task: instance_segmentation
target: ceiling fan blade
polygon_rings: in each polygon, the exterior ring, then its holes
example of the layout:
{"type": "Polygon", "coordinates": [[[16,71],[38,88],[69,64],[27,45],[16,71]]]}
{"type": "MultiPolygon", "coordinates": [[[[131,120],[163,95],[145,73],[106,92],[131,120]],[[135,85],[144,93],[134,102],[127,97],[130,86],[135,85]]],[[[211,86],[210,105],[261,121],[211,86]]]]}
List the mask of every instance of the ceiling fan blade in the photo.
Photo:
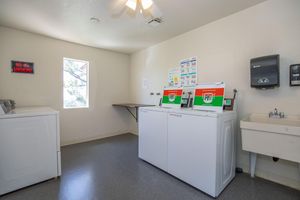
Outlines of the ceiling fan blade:
{"type": "Polygon", "coordinates": [[[153,19],[154,18],[158,18],[162,17],[162,13],[158,7],[157,5],[153,4],[149,9],[145,10],[143,10],[143,14],[145,18],[153,19]]]}
{"type": "Polygon", "coordinates": [[[111,16],[114,18],[119,18],[127,9],[126,4],[127,0],[113,0],[115,1],[111,1],[111,3],[109,7],[109,9],[112,14],[111,16]]]}
{"type": "Polygon", "coordinates": [[[114,1],[109,1],[111,2],[110,5],[110,9],[113,10],[119,10],[126,6],[127,0],[112,0],[114,1]]]}
{"type": "Polygon", "coordinates": [[[150,10],[150,11],[152,15],[152,16],[156,18],[157,17],[162,17],[162,13],[158,6],[154,3],[149,10],[150,10]]]}

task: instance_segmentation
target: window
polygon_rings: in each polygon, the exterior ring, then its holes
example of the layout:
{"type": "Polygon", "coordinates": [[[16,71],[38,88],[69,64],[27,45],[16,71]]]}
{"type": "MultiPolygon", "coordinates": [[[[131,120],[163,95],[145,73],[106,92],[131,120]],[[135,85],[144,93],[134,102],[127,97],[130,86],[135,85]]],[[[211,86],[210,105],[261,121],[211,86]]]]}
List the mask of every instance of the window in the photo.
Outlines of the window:
{"type": "Polygon", "coordinates": [[[89,63],[88,61],[78,60],[68,58],[64,58],[63,61],[63,98],[64,108],[85,108],[89,107],[89,63]]]}

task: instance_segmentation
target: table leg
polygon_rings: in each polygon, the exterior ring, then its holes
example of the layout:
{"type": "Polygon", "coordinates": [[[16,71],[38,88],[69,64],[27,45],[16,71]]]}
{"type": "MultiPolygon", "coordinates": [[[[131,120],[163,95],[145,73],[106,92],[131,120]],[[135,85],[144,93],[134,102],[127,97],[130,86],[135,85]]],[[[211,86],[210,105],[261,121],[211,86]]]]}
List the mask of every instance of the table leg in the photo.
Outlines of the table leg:
{"type": "Polygon", "coordinates": [[[257,157],[257,154],[255,153],[250,152],[250,160],[249,158],[250,166],[250,173],[252,178],[254,178],[255,174],[255,170],[257,157]]]}

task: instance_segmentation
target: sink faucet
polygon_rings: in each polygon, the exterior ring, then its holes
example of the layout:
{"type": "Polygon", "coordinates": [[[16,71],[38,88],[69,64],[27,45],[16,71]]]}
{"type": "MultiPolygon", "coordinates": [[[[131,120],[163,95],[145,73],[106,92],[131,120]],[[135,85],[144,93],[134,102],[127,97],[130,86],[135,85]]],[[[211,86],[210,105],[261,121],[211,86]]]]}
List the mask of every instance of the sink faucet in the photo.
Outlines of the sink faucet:
{"type": "Polygon", "coordinates": [[[279,112],[277,108],[275,108],[273,112],[272,110],[269,114],[269,118],[275,117],[284,118],[285,117],[284,112],[279,112]]]}

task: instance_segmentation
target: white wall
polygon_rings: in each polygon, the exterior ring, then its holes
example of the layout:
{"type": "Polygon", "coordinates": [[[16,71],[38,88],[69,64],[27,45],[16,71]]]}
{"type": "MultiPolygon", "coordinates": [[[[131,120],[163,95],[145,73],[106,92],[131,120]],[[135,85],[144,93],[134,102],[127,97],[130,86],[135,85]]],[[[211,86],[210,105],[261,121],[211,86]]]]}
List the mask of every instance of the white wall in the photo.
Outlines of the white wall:
{"type": "Polygon", "coordinates": [[[124,133],[128,132],[128,124],[129,116],[126,111],[111,106],[112,103],[128,101],[129,85],[128,79],[129,75],[129,56],[124,54],[88,47],[53,39],[30,33],[19,31],[12,29],[0,27],[0,99],[5,98],[10,98],[15,100],[18,106],[39,106],[43,105],[50,106],[60,111],[61,123],[61,138],[62,144],[69,144],[112,135],[124,133]],[[62,73],[63,57],[86,60],[90,62],[90,108],[86,109],[63,109],[63,90],[62,73]],[[34,62],[35,68],[35,74],[33,75],[10,73],[10,64],[11,60],[29,61],[34,62]]]}
{"type": "MultiPolygon", "coordinates": [[[[287,114],[300,114],[300,87],[289,87],[288,74],[289,64],[300,63],[300,0],[270,0],[207,25],[136,53],[131,56],[131,69],[130,77],[131,99],[136,102],[143,103],[152,103],[152,99],[148,97],[150,92],[160,92],[163,86],[167,84],[167,77],[168,69],[178,65],[181,59],[197,56],[199,62],[198,71],[198,82],[204,82],[225,81],[227,86],[226,90],[227,94],[231,95],[233,87],[239,89],[239,116],[240,118],[250,113],[267,113],[276,107],[287,114]],[[250,88],[249,77],[249,62],[251,58],[272,54],[280,54],[281,58],[281,84],[280,88],[271,90],[258,90],[250,88]],[[150,84],[149,89],[142,89],[143,79],[147,79],[150,84]]],[[[257,166],[257,174],[262,177],[300,189],[300,175],[296,163],[281,160],[277,163],[273,163],[270,157],[259,156],[257,166]]],[[[238,166],[248,171],[248,154],[241,150],[240,133],[238,133],[238,166]]],[[[131,129],[136,133],[136,128],[133,123],[131,129]]]]}

